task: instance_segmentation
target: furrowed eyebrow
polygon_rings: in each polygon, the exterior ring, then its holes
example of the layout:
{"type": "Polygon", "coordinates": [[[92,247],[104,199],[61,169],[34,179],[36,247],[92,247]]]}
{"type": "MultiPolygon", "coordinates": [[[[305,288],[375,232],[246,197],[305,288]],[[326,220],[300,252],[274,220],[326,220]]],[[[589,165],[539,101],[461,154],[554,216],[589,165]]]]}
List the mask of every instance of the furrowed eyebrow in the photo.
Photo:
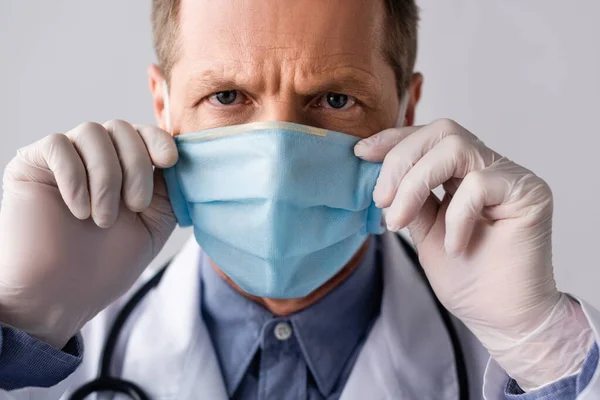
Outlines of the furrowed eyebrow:
{"type": "Polygon", "coordinates": [[[219,91],[231,89],[243,89],[245,85],[243,85],[244,79],[238,75],[236,80],[236,75],[225,74],[223,70],[209,69],[204,69],[192,75],[186,83],[188,90],[186,96],[191,100],[197,99],[219,91]]]}
{"type": "Polygon", "coordinates": [[[366,71],[351,67],[336,68],[330,76],[326,74],[320,76],[316,75],[308,78],[306,82],[302,83],[297,89],[301,94],[314,95],[319,93],[330,92],[341,93],[354,96],[371,106],[378,106],[381,98],[382,86],[379,80],[374,76],[366,71]]]}
{"type": "MultiPolygon", "coordinates": [[[[354,67],[347,66],[328,69],[318,73],[308,74],[303,79],[295,81],[295,90],[297,94],[305,96],[314,96],[321,93],[332,92],[341,93],[356,97],[368,106],[375,108],[380,106],[382,87],[380,80],[365,70],[354,67]]],[[[186,84],[188,88],[187,97],[192,101],[219,91],[237,89],[251,92],[264,89],[267,79],[260,79],[260,74],[253,75],[246,69],[237,71],[235,68],[203,69],[198,68],[190,77],[186,84]]]]}

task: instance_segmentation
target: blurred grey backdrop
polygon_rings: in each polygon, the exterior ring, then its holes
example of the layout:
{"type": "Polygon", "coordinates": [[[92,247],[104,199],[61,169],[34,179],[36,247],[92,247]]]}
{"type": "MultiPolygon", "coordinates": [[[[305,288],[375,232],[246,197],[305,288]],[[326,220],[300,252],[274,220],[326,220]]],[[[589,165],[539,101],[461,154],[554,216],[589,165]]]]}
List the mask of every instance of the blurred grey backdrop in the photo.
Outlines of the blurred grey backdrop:
{"type": "MultiPolygon", "coordinates": [[[[421,0],[422,15],[418,69],[426,76],[423,97],[418,110],[418,123],[425,123],[442,116],[455,119],[477,135],[493,149],[531,169],[550,183],[555,195],[554,256],[557,280],[561,289],[579,295],[600,308],[599,234],[600,212],[596,206],[600,193],[597,162],[600,143],[600,36],[600,2],[593,0],[571,2],[540,0],[450,0],[421,0]]],[[[2,170],[19,148],[50,133],[66,131],[83,121],[103,121],[118,118],[138,123],[153,123],[150,96],[147,88],[146,67],[155,60],[150,35],[150,1],[0,0],[0,166],[2,170]]],[[[154,264],[160,264],[178,249],[190,232],[178,230],[154,264]]]]}

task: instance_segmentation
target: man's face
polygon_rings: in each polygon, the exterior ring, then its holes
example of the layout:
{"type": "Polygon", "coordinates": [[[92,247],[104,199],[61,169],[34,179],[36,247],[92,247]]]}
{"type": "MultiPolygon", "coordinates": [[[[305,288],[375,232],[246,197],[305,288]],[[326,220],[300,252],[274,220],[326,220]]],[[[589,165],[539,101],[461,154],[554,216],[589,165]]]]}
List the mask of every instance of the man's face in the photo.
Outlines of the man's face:
{"type": "Polygon", "coordinates": [[[287,121],[339,131],[361,137],[366,137],[394,125],[398,116],[399,99],[393,70],[384,58],[381,48],[385,26],[385,8],[382,1],[362,0],[257,0],[183,0],[181,4],[178,58],[172,70],[170,86],[171,115],[174,134],[197,131],[215,127],[261,121],[287,121]]]}

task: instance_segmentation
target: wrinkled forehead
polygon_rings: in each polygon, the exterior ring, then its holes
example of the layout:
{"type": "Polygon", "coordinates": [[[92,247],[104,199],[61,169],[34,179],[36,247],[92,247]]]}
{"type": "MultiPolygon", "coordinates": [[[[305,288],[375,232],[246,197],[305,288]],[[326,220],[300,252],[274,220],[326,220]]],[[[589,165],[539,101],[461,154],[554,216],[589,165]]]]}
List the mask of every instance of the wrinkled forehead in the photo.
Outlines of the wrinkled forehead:
{"type": "Polygon", "coordinates": [[[283,63],[294,62],[297,74],[307,74],[334,69],[344,65],[368,71],[384,61],[380,45],[385,27],[385,9],[382,1],[371,0],[183,0],[181,4],[179,27],[180,44],[178,62],[183,69],[194,68],[209,64],[219,65],[223,68],[244,68],[259,67],[264,71],[275,70],[283,63]]]}

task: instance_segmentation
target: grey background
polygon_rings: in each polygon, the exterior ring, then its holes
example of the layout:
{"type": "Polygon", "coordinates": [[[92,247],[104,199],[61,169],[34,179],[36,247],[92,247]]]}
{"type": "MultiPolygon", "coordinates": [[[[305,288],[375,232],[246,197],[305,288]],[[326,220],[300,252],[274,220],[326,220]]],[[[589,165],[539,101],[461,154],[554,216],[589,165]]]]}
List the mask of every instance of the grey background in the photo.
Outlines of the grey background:
{"type": "MultiPolygon", "coordinates": [[[[536,172],[550,183],[555,195],[554,256],[557,279],[561,289],[577,294],[600,308],[597,228],[600,224],[600,213],[596,205],[599,195],[597,156],[600,143],[600,23],[600,2],[593,0],[571,2],[540,0],[508,0],[498,1],[466,0],[421,0],[422,14],[418,68],[425,76],[423,99],[418,109],[418,123],[425,123],[440,117],[453,118],[476,134],[492,148],[536,172]]],[[[150,1],[0,0],[0,168],[4,168],[18,148],[51,133],[65,131],[86,120],[102,122],[117,118],[139,123],[154,123],[145,69],[154,60],[150,32],[150,1]]],[[[190,231],[177,231],[156,263],[163,261],[179,248],[190,231]]]]}

